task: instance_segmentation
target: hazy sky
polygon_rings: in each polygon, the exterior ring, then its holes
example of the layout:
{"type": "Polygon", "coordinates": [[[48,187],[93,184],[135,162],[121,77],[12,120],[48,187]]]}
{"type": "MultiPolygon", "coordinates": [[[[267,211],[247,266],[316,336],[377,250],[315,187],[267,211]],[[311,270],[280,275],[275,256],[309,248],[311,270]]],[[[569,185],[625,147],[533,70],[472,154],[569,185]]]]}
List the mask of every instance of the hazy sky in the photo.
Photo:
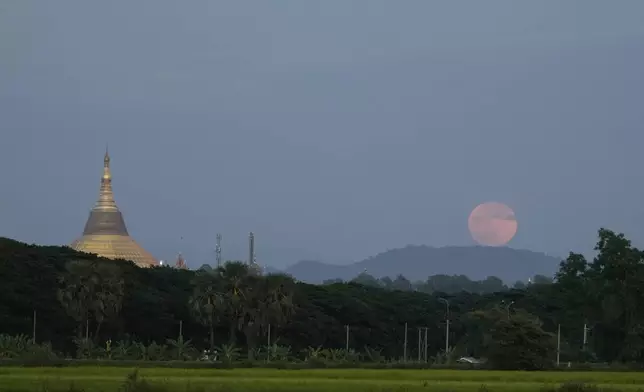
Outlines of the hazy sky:
{"type": "Polygon", "coordinates": [[[258,259],[280,267],[304,258],[344,263],[408,244],[471,245],[466,216],[479,203],[495,199],[514,208],[520,229],[510,246],[564,255],[570,250],[592,251],[599,226],[625,232],[638,246],[644,244],[644,153],[644,0],[459,1],[241,0],[54,1],[2,0],[0,12],[0,235],[35,243],[66,244],[79,236],[98,193],[105,144],[110,143],[115,195],[131,234],[158,258],[170,259],[182,250],[192,268],[214,259],[215,234],[224,234],[224,259],[245,258],[248,231],[255,231],[258,259]]]}

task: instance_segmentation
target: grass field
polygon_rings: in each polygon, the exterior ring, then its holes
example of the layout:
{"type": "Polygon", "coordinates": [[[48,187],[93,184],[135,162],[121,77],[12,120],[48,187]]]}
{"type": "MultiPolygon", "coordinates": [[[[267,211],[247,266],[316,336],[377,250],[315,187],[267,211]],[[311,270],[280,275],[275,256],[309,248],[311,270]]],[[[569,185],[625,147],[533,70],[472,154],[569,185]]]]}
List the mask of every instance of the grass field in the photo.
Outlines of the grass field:
{"type": "MultiPolygon", "coordinates": [[[[187,391],[246,392],[260,391],[269,392],[410,392],[414,391],[437,392],[476,392],[484,390],[491,392],[538,392],[548,388],[553,388],[567,382],[581,382],[621,391],[644,391],[644,373],[566,372],[511,372],[489,371],[427,370],[320,369],[314,370],[238,369],[223,370],[189,369],[152,369],[140,369],[138,376],[152,385],[164,386],[166,391],[187,391]]],[[[77,391],[94,391],[117,392],[133,369],[102,367],[81,367],[77,368],[0,368],[0,392],[69,391],[72,382],[77,391]]],[[[152,389],[137,388],[131,390],[157,391],[152,389]]]]}

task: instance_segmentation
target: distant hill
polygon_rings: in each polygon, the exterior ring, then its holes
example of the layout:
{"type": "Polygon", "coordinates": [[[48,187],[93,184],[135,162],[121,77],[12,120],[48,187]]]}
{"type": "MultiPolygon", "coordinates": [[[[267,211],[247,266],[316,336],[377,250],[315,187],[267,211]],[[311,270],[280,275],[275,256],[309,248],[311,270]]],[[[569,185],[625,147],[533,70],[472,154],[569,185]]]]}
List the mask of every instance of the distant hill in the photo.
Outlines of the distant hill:
{"type": "Polygon", "coordinates": [[[283,270],[303,282],[320,283],[328,279],[338,278],[348,280],[367,270],[367,273],[377,278],[388,276],[393,277],[401,274],[412,281],[425,280],[428,276],[440,274],[453,275],[464,275],[474,280],[482,280],[489,276],[496,276],[508,283],[513,283],[519,280],[524,281],[535,275],[552,276],[557,271],[560,259],[537,252],[501,247],[484,247],[480,246],[460,247],[454,246],[437,248],[426,246],[411,246],[390,250],[356,263],[345,265],[336,265],[315,261],[301,261],[283,270]]]}

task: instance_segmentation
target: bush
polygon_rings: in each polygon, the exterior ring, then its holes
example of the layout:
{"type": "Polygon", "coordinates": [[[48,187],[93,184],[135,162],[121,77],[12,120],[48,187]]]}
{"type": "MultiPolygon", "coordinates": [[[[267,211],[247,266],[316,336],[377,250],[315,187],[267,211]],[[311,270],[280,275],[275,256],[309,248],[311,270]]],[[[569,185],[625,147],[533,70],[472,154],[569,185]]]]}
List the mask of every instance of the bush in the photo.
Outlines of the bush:
{"type": "Polygon", "coordinates": [[[18,360],[26,363],[33,362],[56,360],[57,356],[50,343],[37,344],[31,339],[25,335],[12,336],[4,334],[0,334],[0,359],[18,360]]]}
{"type": "Polygon", "coordinates": [[[566,383],[560,386],[555,388],[551,388],[543,389],[542,392],[620,392],[615,389],[610,389],[600,388],[596,386],[583,383],[576,383],[572,382],[570,383],[566,383]]]}

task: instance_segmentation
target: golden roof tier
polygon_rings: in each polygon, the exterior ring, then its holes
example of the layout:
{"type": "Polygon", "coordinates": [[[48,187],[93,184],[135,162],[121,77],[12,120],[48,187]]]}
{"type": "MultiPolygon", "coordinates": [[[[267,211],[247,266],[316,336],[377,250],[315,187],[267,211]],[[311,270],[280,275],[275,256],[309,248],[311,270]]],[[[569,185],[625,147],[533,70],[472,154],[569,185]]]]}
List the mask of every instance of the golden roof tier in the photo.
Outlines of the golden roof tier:
{"type": "Polygon", "coordinates": [[[149,267],[159,265],[158,261],[131,238],[127,230],[123,217],[114,200],[112,189],[112,180],[110,168],[110,158],[107,149],[104,159],[104,168],[98,200],[91,211],[85,226],[82,237],[76,240],[70,245],[73,249],[111,259],[121,259],[130,260],[140,267],[149,267]]]}

